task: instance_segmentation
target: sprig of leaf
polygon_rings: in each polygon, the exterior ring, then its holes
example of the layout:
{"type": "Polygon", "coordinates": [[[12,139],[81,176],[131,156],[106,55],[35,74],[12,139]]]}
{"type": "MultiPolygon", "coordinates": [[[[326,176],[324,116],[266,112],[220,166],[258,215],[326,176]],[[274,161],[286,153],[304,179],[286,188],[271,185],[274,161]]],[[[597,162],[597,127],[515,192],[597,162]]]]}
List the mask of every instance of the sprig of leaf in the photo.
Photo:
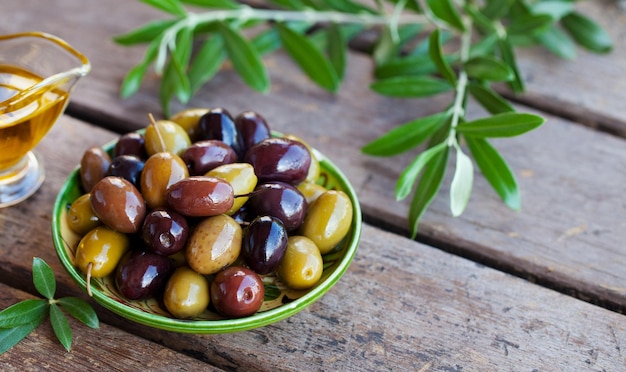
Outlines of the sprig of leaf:
{"type": "Polygon", "coordinates": [[[503,138],[521,135],[540,126],[545,119],[533,114],[517,113],[513,105],[492,87],[493,83],[506,83],[513,93],[524,92],[524,80],[516,59],[516,46],[540,45],[561,58],[574,59],[577,45],[598,54],[611,51],[612,41],[602,27],[575,9],[575,1],[533,0],[425,0],[394,0],[377,0],[375,9],[350,0],[324,1],[296,0],[271,0],[268,8],[258,8],[228,0],[140,0],[171,15],[172,19],[150,22],[115,38],[120,45],[148,44],[145,56],[128,74],[121,87],[122,96],[127,97],[137,91],[151,64],[162,75],[160,97],[165,115],[169,115],[171,102],[175,97],[183,104],[217,73],[221,64],[229,59],[244,82],[254,90],[265,93],[270,91],[270,81],[262,56],[282,47],[293,61],[312,82],[331,92],[337,92],[345,74],[348,43],[358,31],[376,27],[380,32],[371,49],[375,80],[369,85],[373,91],[386,96],[410,99],[424,99],[444,93],[452,94],[452,103],[442,110],[401,124],[362,147],[363,153],[374,156],[392,156],[419,148],[418,153],[398,178],[395,198],[402,199],[412,194],[408,218],[411,235],[416,236],[420,219],[440,189],[452,154],[454,172],[450,187],[450,207],[452,216],[459,216],[468,205],[476,166],[508,207],[517,210],[521,207],[520,193],[514,174],[499,151],[489,141],[493,138],[503,138]],[[472,99],[486,110],[486,117],[467,118],[467,104],[472,99]],[[210,8],[206,13],[191,13],[185,8],[184,3],[210,8]],[[267,26],[259,33],[246,29],[263,23],[267,26]],[[461,41],[452,48],[447,41],[456,39],[461,41]]]}
{"type": "Polygon", "coordinates": [[[18,343],[34,330],[49,316],[55,335],[67,351],[71,349],[72,339],[72,332],[67,318],[63,310],[91,328],[98,329],[99,325],[98,317],[92,307],[84,300],[74,297],[66,297],[54,299],[56,288],[56,282],[53,271],[43,259],[34,256],[33,260],[32,271],[34,286],[45,299],[27,299],[8,307],[0,312],[0,354],[8,350],[18,343]]]}

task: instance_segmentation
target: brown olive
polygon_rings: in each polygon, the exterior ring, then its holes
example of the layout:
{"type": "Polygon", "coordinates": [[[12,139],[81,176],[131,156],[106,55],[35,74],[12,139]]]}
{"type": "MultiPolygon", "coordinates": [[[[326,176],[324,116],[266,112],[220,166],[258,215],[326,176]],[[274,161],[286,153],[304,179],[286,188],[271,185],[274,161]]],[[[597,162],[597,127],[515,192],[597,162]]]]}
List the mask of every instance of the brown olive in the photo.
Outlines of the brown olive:
{"type": "Polygon", "coordinates": [[[82,195],[72,203],[67,213],[67,221],[69,226],[72,231],[81,236],[85,235],[88,232],[102,223],[94,212],[91,203],[91,194],[87,193],[82,195]]]}
{"type": "Polygon", "coordinates": [[[263,303],[264,295],[264,287],[261,278],[253,271],[245,267],[231,266],[218,273],[211,284],[211,301],[219,314],[225,317],[232,318],[236,318],[248,316],[257,312],[263,303]]]}
{"type": "Polygon", "coordinates": [[[213,274],[227,266],[232,264],[239,256],[241,250],[242,238],[242,230],[240,226],[233,218],[226,215],[219,215],[211,217],[205,219],[196,226],[188,240],[185,250],[185,259],[189,266],[199,273],[204,274],[213,274]]]}
{"type": "Polygon", "coordinates": [[[100,147],[91,147],[83,153],[80,165],[80,174],[81,184],[85,192],[90,192],[97,182],[106,176],[111,160],[110,156],[100,147]]]}
{"type": "Polygon", "coordinates": [[[170,186],[166,193],[166,199],[169,206],[178,212],[186,216],[198,217],[202,217],[218,215],[226,212],[231,208],[234,202],[234,192],[232,187],[228,182],[214,177],[200,176],[193,176],[179,181],[170,186]]]}
{"type": "MultiPolygon", "coordinates": [[[[233,163],[231,164],[226,164],[213,169],[206,174],[206,176],[215,177],[228,182],[233,187],[234,195],[244,195],[253,191],[257,184],[258,180],[251,165],[247,163],[233,163]]],[[[249,198],[246,196],[239,196],[234,199],[233,206],[225,213],[231,215],[232,215],[242,207],[246,203],[249,198]]]]}
{"type": "Polygon", "coordinates": [[[142,196],[135,186],[124,178],[112,176],[109,176],[104,178],[95,185],[91,192],[91,205],[94,212],[103,223],[114,230],[125,233],[134,233],[138,231],[141,226],[146,213],[146,206],[142,196]]]}
{"type": "Polygon", "coordinates": [[[173,184],[189,176],[187,167],[181,158],[173,153],[163,152],[152,155],[145,163],[140,182],[140,188],[143,196],[148,206],[152,209],[167,206],[166,197],[166,190],[173,184]]]}

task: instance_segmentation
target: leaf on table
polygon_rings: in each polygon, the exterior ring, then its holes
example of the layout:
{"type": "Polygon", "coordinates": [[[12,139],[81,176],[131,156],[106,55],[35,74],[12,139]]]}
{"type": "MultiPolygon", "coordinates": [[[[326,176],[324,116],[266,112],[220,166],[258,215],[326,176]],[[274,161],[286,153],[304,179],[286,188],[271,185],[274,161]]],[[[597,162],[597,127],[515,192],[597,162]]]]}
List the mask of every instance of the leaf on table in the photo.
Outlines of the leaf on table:
{"type": "Polygon", "coordinates": [[[226,57],[224,50],[223,41],[219,34],[214,34],[203,43],[191,62],[188,72],[188,79],[190,83],[190,88],[192,93],[196,92],[207,82],[212,79],[219,69],[226,57]]]}
{"type": "Polygon", "coordinates": [[[613,47],[612,41],[609,35],[597,23],[585,16],[577,12],[572,12],[561,19],[561,24],[578,44],[591,51],[598,53],[607,53],[611,51],[613,47]]]}
{"type": "Polygon", "coordinates": [[[276,27],[279,33],[283,46],[292,59],[298,64],[303,72],[313,81],[321,87],[332,92],[336,92],[339,86],[339,79],[332,64],[323,54],[320,50],[316,48],[310,40],[305,36],[291,29],[287,26],[277,22],[276,27]]]}
{"type": "Polygon", "coordinates": [[[561,58],[572,60],[576,57],[576,45],[568,35],[559,28],[553,25],[543,32],[536,35],[535,36],[537,40],[553,53],[561,58]]]}
{"type": "Polygon", "coordinates": [[[223,9],[238,9],[241,5],[235,1],[229,0],[178,0],[191,5],[195,5],[208,8],[223,9]]]}
{"type": "Polygon", "coordinates": [[[53,299],[56,289],[56,280],[53,272],[49,265],[45,261],[38,257],[34,257],[32,265],[32,273],[34,285],[38,292],[43,296],[48,299],[53,299]]]}
{"type": "Polygon", "coordinates": [[[539,116],[533,114],[512,112],[503,113],[484,118],[462,123],[457,126],[457,131],[466,136],[486,138],[505,137],[513,137],[525,133],[538,127],[544,123],[545,119],[539,116]]]}
{"type": "Polygon", "coordinates": [[[422,152],[409,164],[401,174],[396,184],[395,191],[396,200],[402,200],[408,196],[413,188],[418,176],[424,167],[437,155],[445,150],[448,146],[447,142],[442,142],[434,146],[433,146],[422,152]]]}
{"type": "Polygon", "coordinates": [[[225,47],[227,54],[235,69],[247,85],[259,92],[265,93],[269,91],[270,87],[269,76],[258,52],[250,42],[242,36],[239,32],[232,28],[226,23],[220,22],[219,27],[220,33],[223,38],[225,47]]]}
{"type": "Polygon", "coordinates": [[[380,156],[393,156],[414,148],[418,146],[428,138],[443,125],[450,115],[447,111],[425,117],[419,118],[404,124],[397,126],[377,139],[369,143],[362,148],[362,152],[369,155],[380,156]]]}
{"type": "Polygon", "coordinates": [[[480,170],[492,187],[501,198],[507,206],[514,210],[521,210],[521,198],[518,186],[515,177],[507,163],[497,150],[484,138],[466,137],[465,139],[470,151],[480,170]]]}
{"type": "Polygon", "coordinates": [[[10,306],[0,312],[0,328],[11,328],[31,323],[41,323],[46,315],[48,307],[48,301],[41,299],[27,299],[10,306]]]}
{"type": "Polygon", "coordinates": [[[176,16],[181,17],[185,16],[187,13],[178,0],[140,0],[140,1],[166,12],[176,16]]]}
{"type": "Polygon", "coordinates": [[[471,81],[468,85],[468,89],[472,97],[481,104],[482,107],[492,114],[497,114],[515,111],[514,107],[505,99],[495,91],[489,87],[471,81]]]}
{"type": "Polygon", "coordinates": [[[370,86],[371,89],[380,94],[393,97],[404,97],[406,98],[431,96],[452,90],[452,86],[445,80],[427,76],[407,76],[405,77],[399,76],[374,82],[370,86]]]}
{"type": "Polygon", "coordinates": [[[96,313],[92,307],[90,306],[88,302],[82,299],[74,297],[63,297],[58,300],[58,304],[66,311],[75,318],[80,321],[84,324],[91,328],[95,329],[99,328],[99,321],[96,313]]]}
{"type": "Polygon", "coordinates": [[[127,46],[142,43],[150,42],[159,36],[164,31],[175,23],[176,23],[176,20],[156,20],[147,23],[127,33],[116,36],[112,39],[118,44],[127,46]]]}
{"type": "Polygon", "coordinates": [[[443,54],[439,29],[435,29],[431,34],[429,38],[429,54],[432,60],[436,66],[440,74],[452,85],[456,85],[457,79],[455,74],[451,67],[447,62],[443,54]]]}
{"type": "Polygon", "coordinates": [[[10,349],[18,343],[23,339],[42,323],[31,322],[26,324],[11,328],[4,329],[0,329],[0,355],[10,349]]]}
{"type": "Polygon", "coordinates": [[[461,31],[465,31],[465,25],[464,25],[460,15],[453,3],[452,0],[425,0],[431,12],[438,18],[442,20],[461,31]]]}
{"type": "Polygon", "coordinates": [[[71,347],[72,341],[72,332],[68,320],[56,303],[50,304],[50,319],[53,330],[58,339],[67,351],[69,351],[71,347]]]}
{"type": "Polygon", "coordinates": [[[508,65],[492,56],[475,56],[464,63],[464,68],[469,77],[481,80],[496,81],[510,81],[515,77],[512,69],[508,65]]]}
{"type": "Polygon", "coordinates": [[[330,62],[334,69],[337,76],[340,81],[344,78],[347,58],[347,44],[339,25],[334,23],[328,27],[327,34],[327,50],[330,62]]]}
{"type": "Polygon", "coordinates": [[[463,212],[468,204],[472,188],[474,171],[471,159],[457,146],[456,149],[456,164],[454,176],[451,182],[450,195],[450,204],[451,212],[454,217],[460,216],[463,212]]]}

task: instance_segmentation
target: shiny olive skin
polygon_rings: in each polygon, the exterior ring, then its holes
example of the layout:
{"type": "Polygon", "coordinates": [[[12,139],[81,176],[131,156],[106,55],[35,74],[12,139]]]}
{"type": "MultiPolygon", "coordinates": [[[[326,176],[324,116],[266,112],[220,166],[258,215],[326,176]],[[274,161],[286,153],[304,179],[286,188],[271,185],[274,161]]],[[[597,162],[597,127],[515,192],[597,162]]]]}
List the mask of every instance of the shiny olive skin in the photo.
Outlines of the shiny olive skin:
{"type": "Polygon", "coordinates": [[[90,192],[97,182],[98,182],[105,177],[111,162],[111,157],[101,147],[91,147],[83,153],[80,164],[80,174],[81,184],[85,192],[90,192]]]}
{"type": "Polygon", "coordinates": [[[80,271],[86,274],[89,270],[89,263],[93,265],[91,269],[91,276],[96,277],[104,277],[114,272],[121,259],[130,246],[130,239],[126,234],[115,231],[105,226],[98,226],[86,234],[80,241],[76,249],[75,258],[75,262],[80,271]]]}
{"type": "Polygon", "coordinates": [[[195,317],[201,314],[208,306],[210,302],[210,289],[208,281],[205,277],[186,266],[181,266],[175,270],[168,280],[164,291],[163,300],[166,309],[175,317],[181,319],[187,319],[195,317]]]}
{"type": "Polygon", "coordinates": [[[307,208],[307,203],[305,198],[297,188],[289,184],[282,182],[269,182],[258,185],[254,191],[250,196],[248,203],[249,207],[256,211],[257,215],[267,215],[275,217],[281,220],[288,233],[298,228],[304,220],[307,208]]]}
{"type": "Polygon", "coordinates": [[[159,120],[146,127],[144,136],[145,140],[145,148],[149,156],[161,152],[170,152],[180,156],[184,150],[188,148],[191,144],[191,141],[186,131],[179,125],[172,121],[166,120],[159,120]]]}
{"type": "Polygon", "coordinates": [[[315,157],[314,152],[311,146],[305,141],[299,137],[295,135],[291,134],[287,134],[283,137],[289,139],[298,141],[304,145],[309,151],[311,158],[311,162],[304,182],[315,183],[320,175],[320,167],[318,159],[315,157]]]}
{"type": "Polygon", "coordinates": [[[113,152],[113,157],[116,157],[126,155],[134,156],[140,159],[144,160],[148,157],[147,153],[145,149],[145,140],[143,135],[139,133],[135,132],[129,132],[119,137],[114,147],[113,152]]]}
{"type": "Polygon", "coordinates": [[[258,311],[263,303],[264,295],[264,287],[261,279],[257,273],[245,267],[235,266],[231,266],[218,273],[211,284],[211,302],[219,314],[227,318],[238,318],[252,315],[258,311]]]}
{"type": "Polygon", "coordinates": [[[154,297],[162,292],[174,268],[171,261],[166,257],[155,254],[151,252],[140,250],[128,250],[118,264],[116,269],[115,278],[116,287],[125,298],[132,300],[139,300],[154,297]]]}
{"type": "Polygon", "coordinates": [[[231,185],[227,182],[218,178],[205,176],[193,176],[179,181],[170,186],[166,193],[166,197],[167,203],[171,208],[185,216],[198,217],[214,216],[227,212],[232,206],[234,202],[234,191],[231,185]]]}
{"type": "Polygon", "coordinates": [[[234,219],[227,215],[222,214],[204,219],[194,229],[188,241],[185,251],[185,258],[188,265],[197,272],[201,274],[213,274],[236,261],[240,254],[242,242],[242,230],[240,226],[234,219]]]}
{"type": "Polygon", "coordinates": [[[240,196],[252,192],[256,187],[258,180],[251,165],[247,163],[233,163],[231,164],[227,164],[217,167],[206,173],[206,176],[215,177],[223,180],[229,183],[233,187],[233,191],[235,196],[233,206],[225,213],[231,215],[240,209],[249,199],[247,196],[240,196]]]}
{"type": "Polygon", "coordinates": [[[302,194],[305,198],[307,202],[307,205],[309,205],[315,201],[320,195],[327,191],[327,189],[320,185],[313,183],[307,182],[303,182],[296,187],[302,194]]]}
{"type": "Polygon", "coordinates": [[[173,184],[189,176],[187,167],[181,158],[173,153],[163,152],[152,155],[145,163],[141,176],[140,187],[143,196],[148,206],[152,209],[167,206],[166,195],[167,189],[173,184]]]}
{"type": "Polygon", "coordinates": [[[201,138],[201,133],[199,125],[199,118],[210,110],[203,108],[189,108],[191,109],[186,109],[179,112],[170,117],[170,120],[176,123],[182,127],[186,131],[189,136],[192,143],[199,141],[201,138]]]}
{"type": "Polygon", "coordinates": [[[279,278],[290,288],[298,290],[302,290],[310,288],[318,282],[322,275],[323,271],[323,260],[319,250],[313,241],[306,237],[302,236],[290,236],[288,242],[284,257],[276,271],[279,278]]]}
{"type": "Polygon", "coordinates": [[[275,270],[282,260],[287,244],[288,237],[287,232],[280,220],[274,217],[268,216],[258,216],[244,230],[242,245],[241,254],[247,265],[257,273],[262,275],[267,274],[275,270]]]}
{"type": "Polygon", "coordinates": [[[148,250],[154,253],[164,256],[169,256],[174,254],[183,250],[186,244],[189,234],[189,227],[185,218],[178,213],[172,210],[159,208],[151,211],[144,219],[141,232],[142,238],[148,250]]]}
{"type": "Polygon", "coordinates": [[[140,187],[141,174],[144,167],[144,161],[135,156],[129,155],[121,155],[112,159],[107,172],[107,176],[117,176],[126,179],[138,188],[140,187]]]}
{"type": "Polygon", "coordinates": [[[297,141],[284,138],[270,138],[262,141],[251,147],[246,153],[245,158],[245,162],[252,164],[258,177],[260,182],[280,181],[296,185],[300,183],[306,179],[311,161],[311,157],[309,152],[305,145],[297,141]]]}
{"type": "Polygon", "coordinates": [[[102,224],[93,210],[91,204],[91,194],[87,193],[80,196],[71,204],[66,216],[67,222],[71,230],[80,236],[84,235],[91,230],[102,224]]]}
{"type": "Polygon", "coordinates": [[[315,202],[310,205],[306,216],[300,230],[301,234],[311,239],[317,246],[322,254],[328,253],[345,237],[349,230],[352,222],[353,208],[349,198],[343,191],[333,190],[328,190],[317,198],[315,202]]]}
{"type": "Polygon", "coordinates": [[[200,130],[202,134],[202,138],[206,140],[220,140],[232,148],[238,154],[240,154],[238,139],[238,133],[232,117],[228,111],[222,108],[213,108],[200,117],[199,124],[200,130]]]}
{"type": "Polygon", "coordinates": [[[238,132],[239,149],[242,157],[249,148],[263,140],[271,137],[271,131],[265,119],[259,114],[253,111],[246,111],[239,114],[234,120],[235,126],[238,132]]]}
{"type": "Polygon", "coordinates": [[[238,157],[234,150],[229,146],[223,142],[218,140],[206,140],[194,143],[183,152],[181,157],[188,167],[189,173],[192,176],[203,175],[207,172],[219,166],[236,162],[238,157]]]}
{"type": "Polygon", "coordinates": [[[121,177],[107,176],[100,181],[92,188],[90,201],[93,211],[104,224],[117,231],[124,233],[136,233],[140,228],[146,213],[146,206],[143,198],[141,194],[133,184],[121,177]]]}

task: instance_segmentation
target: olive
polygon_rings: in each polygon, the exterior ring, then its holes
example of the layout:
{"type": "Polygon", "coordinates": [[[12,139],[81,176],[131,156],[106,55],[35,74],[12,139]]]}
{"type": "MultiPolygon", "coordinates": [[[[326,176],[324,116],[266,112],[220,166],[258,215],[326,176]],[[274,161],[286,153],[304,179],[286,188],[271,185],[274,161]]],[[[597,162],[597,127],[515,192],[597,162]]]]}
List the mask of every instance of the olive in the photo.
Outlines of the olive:
{"type": "Polygon", "coordinates": [[[232,187],[228,182],[214,177],[202,176],[193,176],[179,181],[170,186],[166,193],[166,199],[169,206],[178,212],[186,216],[197,217],[201,217],[218,215],[226,212],[231,208],[234,202],[234,192],[232,187]]]}
{"type": "Polygon", "coordinates": [[[89,271],[91,276],[96,277],[103,277],[108,275],[115,271],[116,267],[124,254],[129,249],[130,243],[130,239],[126,234],[115,231],[105,226],[98,226],[86,234],[80,241],[76,249],[75,260],[77,267],[86,275],[89,271]],[[92,266],[89,270],[90,263],[92,266]]]}
{"type": "Polygon", "coordinates": [[[238,134],[232,117],[228,111],[222,108],[213,108],[199,118],[199,126],[202,134],[202,138],[208,140],[219,140],[233,148],[237,154],[240,154],[238,140],[238,134]]]}
{"type": "Polygon", "coordinates": [[[147,159],[148,156],[145,147],[145,140],[143,135],[139,133],[135,132],[130,132],[121,136],[117,141],[114,147],[113,152],[113,156],[116,157],[126,155],[134,156],[140,159],[147,159]]]}
{"type": "Polygon", "coordinates": [[[180,156],[184,150],[191,145],[191,141],[186,131],[179,125],[174,122],[167,120],[157,120],[146,128],[144,136],[145,138],[145,147],[149,156],[161,152],[170,152],[180,156]]]}
{"type": "Polygon", "coordinates": [[[81,184],[85,192],[90,192],[97,182],[106,176],[111,160],[109,154],[99,147],[91,147],[84,152],[80,164],[80,174],[81,184]]]}
{"type": "Polygon", "coordinates": [[[166,206],[166,190],[173,184],[189,176],[187,167],[181,158],[173,153],[163,152],[152,155],[145,163],[144,168],[141,176],[140,187],[143,196],[148,206],[153,209],[166,206]]]}
{"type": "Polygon", "coordinates": [[[282,260],[287,244],[288,236],[283,224],[279,219],[269,216],[258,216],[244,230],[242,245],[241,254],[247,265],[256,272],[261,275],[270,273],[276,269],[282,260]]]}
{"type": "Polygon", "coordinates": [[[233,163],[220,166],[206,173],[206,176],[215,177],[223,180],[229,183],[233,188],[234,195],[237,196],[234,200],[233,206],[225,213],[227,214],[232,215],[242,207],[246,203],[249,198],[246,196],[241,196],[251,192],[255,189],[258,180],[251,165],[247,163],[233,163]]]}
{"type": "Polygon", "coordinates": [[[141,194],[133,184],[121,177],[107,176],[97,183],[92,189],[90,201],[94,212],[103,223],[114,230],[124,233],[134,233],[138,231],[142,223],[146,213],[146,206],[143,198],[141,194]]]}
{"type": "Polygon", "coordinates": [[[183,152],[181,157],[188,167],[190,175],[202,175],[220,165],[233,163],[237,161],[238,157],[234,150],[225,143],[218,140],[206,140],[194,143],[183,152]]]}
{"type": "Polygon", "coordinates": [[[271,137],[271,131],[265,119],[259,114],[253,111],[246,111],[239,114],[234,120],[236,128],[238,132],[239,147],[241,154],[242,157],[249,148],[263,140],[271,137]]]}
{"type": "Polygon", "coordinates": [[[139,250],[129,250],[122,258],[117,267],[115,277],[116,286],[122,295],[128,299],[133,300],[145,299],[153,297],[162,292],[173,269],[172,263],[168,258],[147,251],[139,250]]]}
{"type": "MultiPolygon", "coordinates": [[[[244,204],[242,207],[237,210],[231,215],[230,215],[238,224],[247,226],[253,220],[255,216],[256,217],[252,211],[244,204]]],[[[235,198],[236,202],[239,198],[235,198]]]]}
{"type": "Polygon", "coordinates": [[[91,194],[87,193],[80,196],[71,204],[66,216],[68,225],[72,231],[81,236],[85,235],[88,232],[102,223],[94,212],[91,205],[91,194]]]}
{"type": "Polygon", "coordinates": [[[227,215],[222,214],[204,219],[194,229],[188,241],[185,251],[185,259],[189,266],[197,272],[201,274],[213,274],[227,266],[232,264],[239,256],[241,250],[242,236],[242,230],[239,224],[232,218],[227,215]]]}
{"type": "Polygon", "coordinates": [[[289,232],[298,228],[304,220],[307,204],[306,200],[300,191],[295,187],[289,184],[281,182],[270,182],[259,185],[251,194],[248,204],[258,215],[267,215],[275,217],[281,220],[285,228],[289,232]]]}
{"type": "Polygon", "coordinates": [[[248,316],[257,312],[263,303],[264,295],[264,287],[261,279],[258,274],[248,268],[236,266],[231,266],[218,273],[211,284],[211,302],[219,314],[228,318],[236,318],[248,316]]]}
{"type": "Polygon", "coordinates": [[[309,152],[305,145],[297,141],[284,138],[270,138],[262,141],[251,147],[246,153],[245,158],[245,162],[252,164],[258,177],[260,182],[280,181],[297,185],[306,179],[309,167],[311,163],[311,157],[309,152]]]}
{"type": "Polygon", "coordinates": [[[117,176],[126,179],[139,189],[140,186],[141,173],[144,167],[144,161],[133,155],[121,155],[112,159],[107,172],[107,176],[117,176]]]}
{"type": "Polygon", "coordinates": [[[188,319],[199,315],[207,308],[210,302],[209,283],[205,277],[186,266],[181,266],[175,270],[168,280],[164,291],[163,300],[165,307],[174,317],[182,319],[188,319]]]}
{"type": "Polygon", "coordinates": [[[309,205],[315,201],[320,195],[327,191],[327,189],[320,185],[314,183],[308,182],[302,182],[296,187],[302,194],[305,198],[307,202],[307,205],[309,205]]]}
{"type": "Polygon", "coordinates": [[[307,214],[301,228],[301,234],[311,239],[317,246],[322,254],[328,253],[345,237],[349,230],[352,222],[353,207],[349,198],[343,191],[333,190],[328,190],[317,198],[317,200],[309,206],[307,214]]]}
{"type": "Polygon", "coordinates": [[[276,271],[278,276],[289,288],[301,290],[310,288],[318,282],[322,275],[323,271],[323,260],[320,251],[313,241],[304,236],[291,236],[288,240],[286,251],[282,261],[276,271]]]}
{"type": "Polygon", "coordinates": [[[189,108],[181,111],[172,116],[170,120],[176,123],[182,127],[186,131],[189,136],[192,143],[201,140],[201,132],[199,126],[199,118],[210,110],[203,108],[189,108]]]}
{"type": "Polygon", "coordinates": [[[147,214],[143,222],[142,231],[142,237],[148,249],[157,254],[164,256],[169,256],[178,252],[182,251],[186,244],[189,234],[189,228],[186,219],[181,215],[173,210],[163,209],[156,209],[147,214]]]}
{"type": "Polygon", "coordinates": [[[319,162],[312,147],[306,142],[298,136],[292,134],[288,134],[283,137],[289,139],[298,141],[304,145],[308,150],[311,157],[311,162],[305,180],[305,182],[315,183],[320,175],[320,167],[319,162]]]}

